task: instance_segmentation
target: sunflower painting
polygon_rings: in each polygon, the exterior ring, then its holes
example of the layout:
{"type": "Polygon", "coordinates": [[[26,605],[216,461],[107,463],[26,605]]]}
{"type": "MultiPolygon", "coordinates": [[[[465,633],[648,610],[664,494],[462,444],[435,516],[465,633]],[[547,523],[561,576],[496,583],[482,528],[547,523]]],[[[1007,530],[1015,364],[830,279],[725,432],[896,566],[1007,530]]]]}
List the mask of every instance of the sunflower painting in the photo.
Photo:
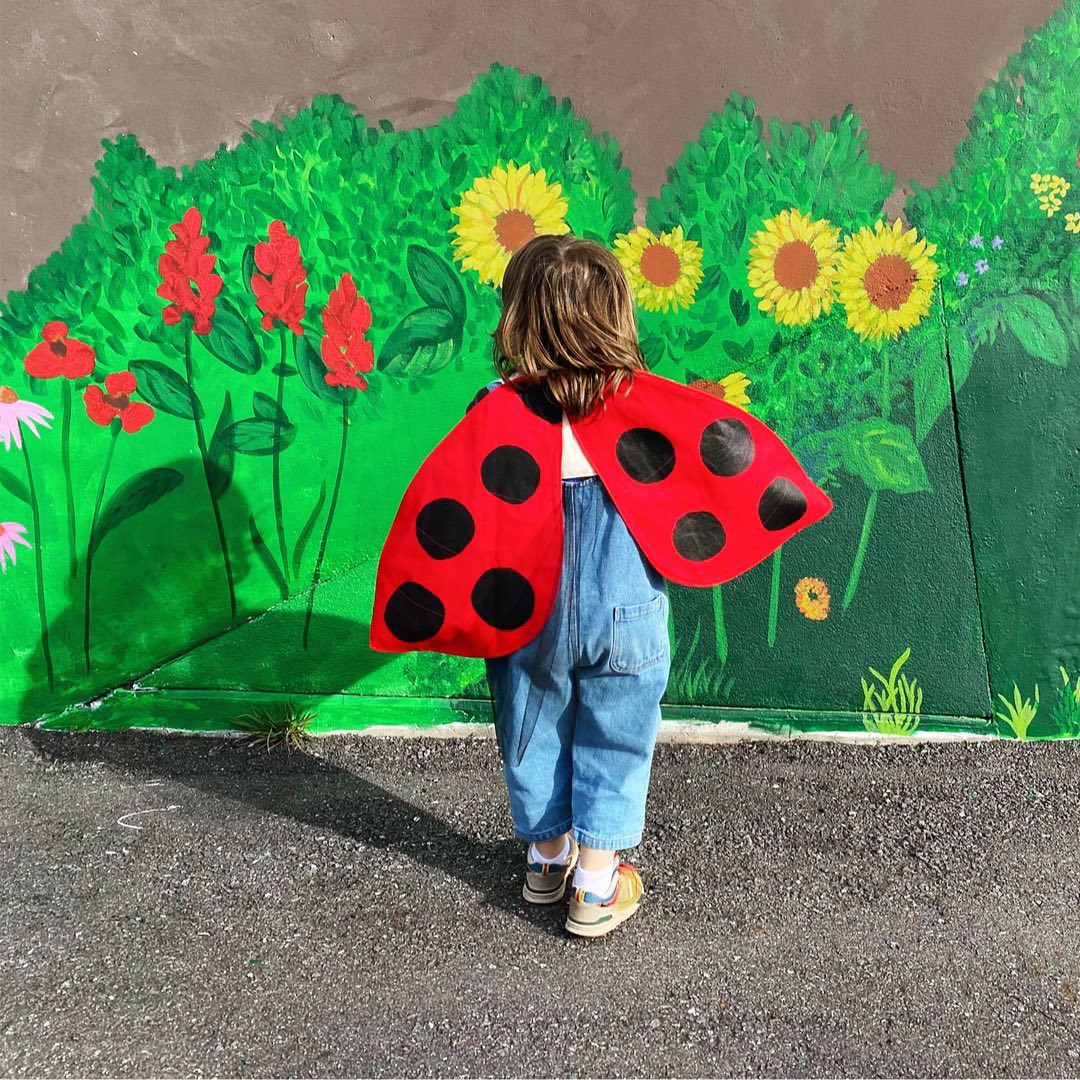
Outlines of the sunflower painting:
{"type": "Polygon", "coordinates": [[[677,226],[670,231],[657,235],[644,226],[619,236],[615,239],[615,253],[626,271],[639,306],[649,311],[665,311],[687,307],[693,302],[696,289],[702,278],[702,248],[697,242],[684,237],[682,226],[677,226]]]}
{"type": "Polygon", "coordinates": [[[929,310],[938,267],[931,257],[936,253],[936,246],[925,239],[918,239],[914,228],[904,233],[901,221],[896,220],[890,228],[880,220],[872,228],[865,227],[847,237],[840,255],[838,271],[838,295],[846,310],[848,326],[864,340],[879,341],[885,338],[893,339],[916,326],[929,310]]]}
{"type": "Polygon", "coordinates": [[[462,270],[476,270],[481,282],[500,286],[512,253],[536,235],[561,235],[570,231],[565,219],[568,203],[560,184],[547,182],[545,170],[541,168],[534,173],[528,163],[518,166],[512,161],[505,166],[496,164],[489,175],[476,178],[471,189],[464,191],[459,205],[451,209],[459,221],[452,227],[454,256],[461,264],[462,270]]]}
{"type": "Polygon", "coordinates": [[[738,371],[729,374],[718,380],[712,380],[705,378],[695,378],[688,384],[694,388],[702,390],[722,399],[727,403],[740,408],[747,409],[751,403],[747,390],[751,380],[744,372],[738,371]]]}
{"type": "Polygon", "coordinates": [[[833,301],[839,231],[824,219],[814,220],[792,207],[763,222],[763,228],[754,235],[751,242],[748,282],[759,300],[759,310],[773,316],[778,323],[791,326],[807,324],[830,310],[833,301]]]}

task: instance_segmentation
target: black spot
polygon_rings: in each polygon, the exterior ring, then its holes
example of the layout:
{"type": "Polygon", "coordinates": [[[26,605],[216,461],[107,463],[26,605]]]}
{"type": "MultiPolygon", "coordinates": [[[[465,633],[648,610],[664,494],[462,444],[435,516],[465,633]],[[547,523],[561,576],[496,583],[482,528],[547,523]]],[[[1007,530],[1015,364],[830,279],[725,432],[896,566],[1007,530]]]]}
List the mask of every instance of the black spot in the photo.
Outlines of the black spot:
{"type": "Polygon", "coordinates": [[[703,463],[708,470],[717,476],[728,477],[737,476],[749,467],[754,457],[754,446],[752,436],[746,424],[734,417],[711,422],[703,431],[699,445],[699,450],[703,463]]]}
{"type": "Polygon", "coordinates": [[[677,552],[684,558],[694,561],[703,561],[713,557],[721,551],[726,541],[726,534],[719,520],[712,514],[706,511],[699,511],[686,514],[679,518],[674,527],[672,535],[672,542],[677,552]]]}
{"type": "Polygon", "coordinates": [[[654,483],[663,480],[672,472],[675,462],[675,452],[672,443],[660,432],[650,428],[639,427],[627,430],[619,437],[616,447],[616,455],[619,463],[630,478],[642,483],[654,483]]]}
{"type": "Polygon", "coordinates": [[[808,503],[805,496],[796,484],[788,479],[780,477],[774,480],[763,493],[759,502],[758,513],[761,523],[767,530],[778,531],[786,528],[797,522],[806,512],[808,503]]]}
{"type": "Polygon", "coordinates": [[[460,502],[451,498],[440,498],[427,503],[419,512],[416,519],[416,536],[422,548],[435,559],[448,559],[461,553],[475,535],[475,524],[469,510],[460,502]]]}
{"type": "Polygon", "coordinates": [[[507,503],[518,504],[525,502],[537,489],[540,479],[540,467],[532,455],[522,448],[511,445],[502,445],[488,453],[481,464],[481,478],[484,486],[489,492],[507,503]]]}
{"type": "Polygon", "coordinates": [[[523,380],[512,380],[510,384],[528,409],[543,420],[553,424],[562,424],[562,409],[552,396],[546,383],[542,380],[538,382],[527,382],[523,380]]]}
{"type": "Polygon", "coordinates": [[[473,588],[471,598],[474,609],[483,620],[496,629],[509,631],[517,629],[526,623],[534,612],[534,591],[526,578],[515,570],[504,568],[492,568],[482,574],[473,588]]]}
{"type": "Polygon", "coordinates": [[[445,617],[445,606],[434,593],[416,582],[408,581],[400,585],[390,597],[385,607],[384,616],[387,627],[400,640],[408,642],[419,642],[433,637],[442,627],[445,617]]]}

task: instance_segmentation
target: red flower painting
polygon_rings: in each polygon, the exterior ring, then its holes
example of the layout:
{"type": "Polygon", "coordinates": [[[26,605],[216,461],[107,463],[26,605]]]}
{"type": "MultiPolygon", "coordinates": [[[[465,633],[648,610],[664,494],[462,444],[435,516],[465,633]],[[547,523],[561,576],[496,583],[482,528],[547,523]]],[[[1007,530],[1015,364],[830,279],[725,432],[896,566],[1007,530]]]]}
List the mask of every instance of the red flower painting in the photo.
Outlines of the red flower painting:
{"type": "Polygon", "coordinates": [[[358,294],[351,273],[342,273],[338,287],[331,292],[327,304],[322,313],[322,320],[325,333],[321,343],[321,358],[328,371],[323,379],[327,385],[367,390],[368,382],[360,373],[371,371],[375,362],[372,344],[363,337],[372,324],[372,313],[366,300],[358,294]]]}
{"type": "Polygon", "coordinates": [[[95,367],[95,353],[93,348],[87,343],[68,337],[68,325],[62,321],[56,320],[45,324],[41,334],[42,342],[31,349],[24,359],[25,372],[32,377],[42,379],[64,378],[74,380],[90,375],[95,367]]]}
{"type": "Polygon", "coordinates": [[[275,220],[268,227],[268,240],[257,244],[254,251],[254,262],[260,272],[251,275],[251,287],[255,295],[259,310],[263,312],[262,327],[267,330],[273,330],[275,320],[282,322],[297,335],[303,335],[301,321],[304,315],[307,284],[298,239],[289,234],[283,221],[275,220]]]}
{"type": "Polygon", "coordinates": [[[131,396],[137,388],[137,380],[131,372],[123,371],[109,374],[105,378],[105,391],[96,385],[88,386],[84,393],[84,402],[88,416],[94,423],[107,428],[115,418],[120,417],[123,432],[134,433],[154,419],[155,411],[151,406],[143,402],[132,402],[131,396]]]}
{"type": "Polygon", "coordinates": [[[209,333],[215,309],[215,299],[222,289],[223,281],[214,271],[217,255],[206,254],[211,240],[201,233],[202,219],[200,211],[191,206],[184,214],[181,222],[169,226],[176,238],[165,243],[165,251],[158,261],[158,269],[163,280],[156,293],[171,303],[163,309],[162,318],[167,325],[176,325],[185,313],[193,316],[195,333],[204,335],[209,333]]]}

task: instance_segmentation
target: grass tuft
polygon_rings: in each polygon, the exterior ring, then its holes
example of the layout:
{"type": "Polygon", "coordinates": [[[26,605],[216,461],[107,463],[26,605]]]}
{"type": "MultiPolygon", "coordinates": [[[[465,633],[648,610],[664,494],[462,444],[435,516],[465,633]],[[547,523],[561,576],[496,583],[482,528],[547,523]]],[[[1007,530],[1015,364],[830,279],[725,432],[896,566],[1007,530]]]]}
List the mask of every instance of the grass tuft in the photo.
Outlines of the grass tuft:
{"type": "Polygon", "coordinates": [[[866,730],[877,734],[907,736],[913,735],[920,723],[923,691],[915,678],[909,679],[899,671],[911,656],[910,647],[904,651],[891,668],[888,678],[873,668],[869,669],[871,675],[878,680],[881,686],[868,682],[864,677],[861,681],[864,694],[863,711],[863,723],[866,730]]]}
{"type": "Polygon", "coordinates": [[[288,750],[301,749],[306,742],[313,738],[309,728],[318,714],[305,709],[299,709],[288,701],[276,711],[262,706],[255,706],[249,713],[233,718],[230,722],[235,729],[245,732],[249,742],[264,743],[267,751],[283,743],[288,750]]]}
{"type": "Polygon", "coordinates": [[[1007,711],[995,713],[998,720],[1012,730],[1013,735],[1020,740],[1026,739],[1028,729],[1038,711],[1040,700],[1038,683],[1035,687],[1034,705],[1029,698],[1022,699],[1018,686],[1014,682],[1014,698],[1012,702],[999,692],[998,696],[1007,711]]]}

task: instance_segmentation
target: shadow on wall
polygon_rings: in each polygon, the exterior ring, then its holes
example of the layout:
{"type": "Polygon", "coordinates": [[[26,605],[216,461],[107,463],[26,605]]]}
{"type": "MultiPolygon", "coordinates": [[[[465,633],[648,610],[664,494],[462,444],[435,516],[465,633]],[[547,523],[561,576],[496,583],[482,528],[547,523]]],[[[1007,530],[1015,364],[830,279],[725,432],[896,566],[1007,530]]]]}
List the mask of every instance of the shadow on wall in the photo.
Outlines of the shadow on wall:
{"type": "MultiPolygon", "coordinates": [[[[231,550],[234,579],[241,599],[238,625],[228,620],[216,600],[222,592],[223,570],[208,512],[204,480],[198,460],[180,457],[161,466],[163,475],[172,475],[172,488],[139,516],[137,526],[122,524],[104,537],[91,559],[88,590],[84,563],[76,576],[64,575],[62,608],[48,622],[49,651],[34,648],[24,661],[26,691],[17,704],[17,721],[28,724],[57,713],[57,701],[70,705],[91,701],[117,687],[129,687],[174,664],[189,665],[206,651],[213,656],[217,643],[241,634],[251,669],[239,685],[245,690],[337,692],[394,658],[368,651],[368,623],[320,613],[311,628],[312,649],[305,654],[301,673],[280,664],[289,642],[299,643],[306,624],[306,593],[292,598],[290,611],[243,604],[243,586],[255,562],[250,545],[236,543],[231,550]],[[133,669],[133,663],[148,657],[167,657],[148,672],[133,669]],[[48,656],[53,668],[54,690],[49,688],[48,656]]],[[[226,532],[237,537],[247,529],[252,509],[244,492],[234,485],[222,506],[226,532]]],[[[228,689],[236,668],[218,664],[213,671],[228,689]]],[[[49,599],[57,598],[59,581],[53,580],[49,599]]]]}
{"type": "Polygon", "coordinates": [[[195,648],[172,661],[158,666],[151,675],[138,680],[140,687],[234,691],[257,696],[261,693],[325,696],[349,692],[362,679],[397,659],[395,655],[373,652],[368,647],[369,623],[319,611],[312,625],[310,650],[302,652],[299,645],[306,623],[306,591],[195,648]]]}
{"type": "MultiPolygon", "coordinates": [[[[230,625],[216,605],[192,604],[192,598],[217,595],[222,575],[220,553],[208,542],[214,534],[207,504],[205,483],[198,459],[178,458],[162,464],[155,472],[168,479],[167,491],[105,532],[88,561],[84,548],[76,574],[63,575],[63,607],[49,620],[46,645],[30,652],[24,664],[27,690],[19,703],[19,721],[32,721],[57,708],[57,701],[71,704],[90,700],[120,685],[131,685],[143,672],[132,672],[132,658],[176,656],[226,631],[230,625]],[[49,662],[53,670],[54,689],[49,689],[49,662]]],[[[244,493],[235,486],[224,508],[227,529],[237,530],[245,526],[251,509],[244,493]]],[[[236,544],[233,556],[233,574],[240,584],[252,569],[248,548],[236,544]]],[[[49,583],[50,610],[55,611],[62,584],[54,574],[49,583]]],[[[101,534],[111,502],[97,524],[101,534]]]]}

